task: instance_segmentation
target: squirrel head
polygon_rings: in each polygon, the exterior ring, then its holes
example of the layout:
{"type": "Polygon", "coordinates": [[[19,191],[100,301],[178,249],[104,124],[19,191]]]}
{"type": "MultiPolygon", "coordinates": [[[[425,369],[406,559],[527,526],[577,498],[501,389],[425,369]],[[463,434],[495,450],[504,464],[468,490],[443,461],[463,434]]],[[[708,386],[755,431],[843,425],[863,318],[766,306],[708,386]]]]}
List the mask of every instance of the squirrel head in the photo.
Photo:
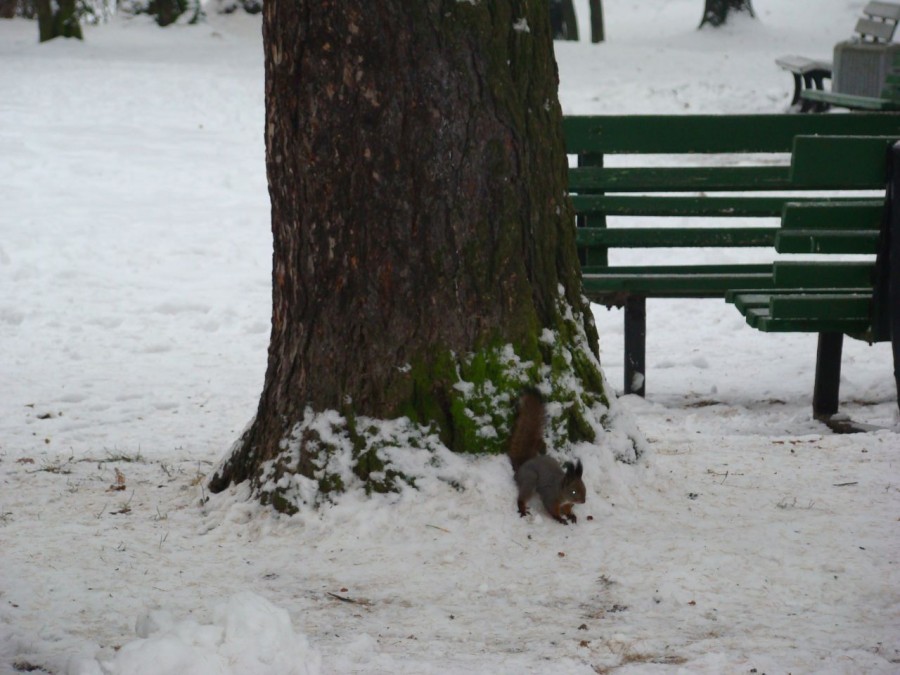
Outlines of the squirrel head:
{"type": "Polygon", "coordinates": [[[582,480],[583,472],[583,466],[580,460],[576,460],[576,463],[568,462],[564,464],[565,473],[562,484],[561,497],[562,502],[582,504],[586,502],[586,488],[582,480]]]}

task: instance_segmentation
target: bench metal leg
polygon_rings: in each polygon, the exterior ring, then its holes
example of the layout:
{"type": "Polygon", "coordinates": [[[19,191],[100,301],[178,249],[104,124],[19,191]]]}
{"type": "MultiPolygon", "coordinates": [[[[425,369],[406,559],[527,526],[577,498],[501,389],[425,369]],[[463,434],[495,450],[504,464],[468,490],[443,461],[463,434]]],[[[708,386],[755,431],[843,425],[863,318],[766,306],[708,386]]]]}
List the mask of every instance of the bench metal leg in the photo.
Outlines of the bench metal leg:
{"type": "Polygon", "coordinates": [[[819,333],[813,400],[813,414],[816,419],[826,421],[838,412],[841,363],[843,337],[843,333],[819,333]]]}
{"type": "Polygon", "coordinates": [[[794,81],[794,90],[792,99],[790,105],[791,109],[801,104],[801,98],[800,94],[802,90],[803,86],[800,73],[792,73],[794,81]]]}
{"type": "Polygon", "coordinates": [[[629,296],[624,302],[624,338],[625,342],[624,365],[624,394],[636,394],[642,397],[645,395],[645,359],[646,337],[646,298],[637,296],[629,296]]]}

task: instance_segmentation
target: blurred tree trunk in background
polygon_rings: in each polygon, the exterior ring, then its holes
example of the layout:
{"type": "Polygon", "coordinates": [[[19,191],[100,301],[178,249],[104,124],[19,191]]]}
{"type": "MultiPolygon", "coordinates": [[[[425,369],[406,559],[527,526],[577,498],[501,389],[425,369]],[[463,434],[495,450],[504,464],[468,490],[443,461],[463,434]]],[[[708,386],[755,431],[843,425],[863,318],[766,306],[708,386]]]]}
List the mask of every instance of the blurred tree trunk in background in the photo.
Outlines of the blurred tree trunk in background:
{"type": "Polygon", "coordinates": [[[705,7],[703,17],[699,26],[702,27],[707,23],[714,27],[725,24],[730,13],[744,12],[748,13],[751,17],[755,16],[750,0],[705,0],[705,7]]]}
{"type": "Polygon", "coordinates": [[[0,0],[0,18],[5,19],[10,19],[15,17],[18,3],[18,0],[0,0]]]}
{"type": "Polygon", "coordinates": [[[589,352],[597,353],[597,339],[590,308],[582,296],[571,206],[566,195],[567,166],[557,90],[558,80],[546,0],[492,0],[488,2],[445,2],[441,0],[347,0],[333,5],[316,0],[266,0],[263,6],[266,97],[266,157],[274,237],[272,329],[266,378],[255,419],[209,482],[214,493],[247,480],[258,499],[288,513],[297,510],[297,492],[341,490],[349,474],[328,475],[329,444],[337,437],[353,439],[353,472],[368,489],[383,491],[396,476],[378,451],[386,442],[372,437],[375,420],[407,419],[457,452],[503,452],[513,407],[523,384],[541,381],[554,392],[547,399],[559,403],[562,442],[594,439],[592,427],[584,428],[585,409],[605,400],[602,378],[589,352]]]}
{"type": "Polygon", "coordinates": [[[83,39],[82,31],[79,19],[75,0],[37,0],[36,4],[38,16],[39,40],[43,42],[59,37],[83,39]]]}
{"type": "Polygon", "coordinates": [[[593,44],[605,41],[605,33],[601,0],[589,0],[591,28],[591,40],[593,44]]]}
{"type": "Polygon", "coordinates": [[[148,7],[148,13],[155,17],[157,24],[162,27],[170,25],[176,21],[188,8],[188,0],[150,0],[148,7]]]}
{"type": "Polygon", "coordinates": [[[550,0],[549,6],[553,39],[574,41],[578,41],[579,38],[576,14],[574,9],[573,0],[550,0]]]}

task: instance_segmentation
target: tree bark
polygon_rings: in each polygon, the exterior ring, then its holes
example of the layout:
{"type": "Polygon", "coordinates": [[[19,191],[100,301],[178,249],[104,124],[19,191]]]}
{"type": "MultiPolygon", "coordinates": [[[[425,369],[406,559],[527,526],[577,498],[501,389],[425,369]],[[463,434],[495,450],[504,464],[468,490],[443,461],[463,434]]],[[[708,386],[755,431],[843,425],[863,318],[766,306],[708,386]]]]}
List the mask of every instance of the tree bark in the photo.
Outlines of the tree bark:
{"type": "Polygon", "coordinates": [[[39,32],[39,41],[44,42],[59,37],[83,39],[82,31],[78,15],[76,0],[58,0],[54,3],[50,0],[36,0],[39,32]]]}
{"type": "Polygon", "coordinates": [[[578,41],[578,33],[577,18],[572,0],[550,0],[549,5],[549,11],[551,22],[551,26],[553,39],[574,41],[578,41]]]}
{"type": "Polygon", "coordinates": [[[272,330],[267,371],[257,416],[209,483],[213,492],[247,479],[263,502],[292,513],[303,499],[290,492],[294,475],[312,479],[319,494],[346,487],[347,475],[327,472],[327,454],[336,451],[325,421],[352,443],[353,474],[369,489],[389,489],[402,472],[393,471],[372,432],[374,420],[401,419],[458,452],[502,452],[519,388],[538,381],[559,405],[552,432],[561,444],[594,437],[589,412],[606,404],[592,317],[582,295],[571,208],[566,193],[566,164],[549,18],[544,0],[496,0],[490,3],[437,0],[344,0],[267,0],[262,10],[266,76],[266,157],[274,237],[272,330]]]}
{"type": "Polygon", "coordinates": [[[0,18],[5,19],[11,19],[15,17],[18,5],[18,0],[0,0],[0,18]]]}
{"type": "Polygon", "coordinates": [[[752,7],[751,0],[705,0],[705,7],[703,17],[700,24],[701,29],[707,23],[714,27],[720,26],[726,23],[730,13],[744,12],[748,13],[751,17],[756,17],[752,7]]]}
{"type": "Polygon", "coordinates": [[[563,17],[565,28],[565,39],[571,41],[579,41],[579,36],[577,18],[574,7],[573,0],[562,0],[563,10],[563,17]]]}
{"type": "Polygon", "coordinates": [[[589,0],[591,28],[591,39],[592,43],[599,43],[605,41],[605,33],[601,0],[589,0]]]}

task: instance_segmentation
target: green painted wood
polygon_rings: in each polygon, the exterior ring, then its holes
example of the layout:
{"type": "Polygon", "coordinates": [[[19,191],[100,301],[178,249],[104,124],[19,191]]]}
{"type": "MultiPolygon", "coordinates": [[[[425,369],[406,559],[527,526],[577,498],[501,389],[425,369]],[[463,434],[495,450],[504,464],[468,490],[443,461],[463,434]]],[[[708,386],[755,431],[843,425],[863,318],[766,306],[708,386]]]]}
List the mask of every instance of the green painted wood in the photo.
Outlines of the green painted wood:
{"type": "Polygon", "coordinates": [[[687,247],[773,247],[779,228],[763,227],[718,228],[668,228],[650,227],[632,228],[618,227],[616,228],[577,228],[576,233],[576,243],[581,247],[601,246],[606,247],[629,248],[687,247]]]}
{"type": "Polygon", "coordinates": [[[612,295],[629,293],[653,297],[722,297],[728,289],[737,286],[766,288],[772,285],[772,265],[698,265],[692,266],[615,267],[602,270],[583,270],[584,293],[591,299],[604,299],[612,295]]]}
{"type": "Polygon", "coordinates": [[[823,319],[780,319],[769,316],[768,310],[750,310],[746,318],[749,325],[763,332],[800,332],[817,333],[828,332],[843,333],[863,340],[869,329],[869,322],[865,320],[859,320],[835,318],[823,319]]]}
{"type": "MultiPolygon", "coordinates": [[[[571,199],[576,212],[580,214],[603,214],[609,216],[674,216],[723,217],[780,217],[786,203],[823,202],[822,198],[803,197],[767,196],[676,196],[588,195],[572,195],[571,199]]],[[[836,203],[850,200],[846,198],[833,198],[825,201],[836,203]]]]}
{"type": "Polygon", "coordinates": [[[778,319],[821,319],[838,318],[842,320],[869,321],[872,294],[832,293],[821,294],[778,294],[770,296],[769,301],[770,317],[778,319]]]}
{"type": "MultiPolygon", "coordinates": [[[[588,249],[579,250],[579,258],[582,265],[592,265],[609,266],[608,249],[595,246],[588,249]]],[[[606,214],[601,213],[592,214],[576,214],[576,225],[580,228],[605,228],[607,224],[606,214]]],[[[578,168],[589,166],[594,167],[603,167],[604,159],[602,154],[587,153],[578,155],[578,168]]]]}
{"type": "Polygon", "coordinates": [[[893,111],[900,110],[900,101],[892,98],[881,98],[844,94],[821,90],[805,89],[800,94],[802,99],[826,103],[835,106],[861,110],[876,111],[893,111]]]}
{"type": "Polygon", "coordinates": [[[859,254],[873,254],[877,253],[880,232],[876,230],[846,231],[841,230],[794,230],[778,232],[775,237],[775,248],[777,252],[784,253],[859,254]]]}
{"type": "Polygon", "coordinates": [[[853,288],[808,288],[737,288],[726,290],[725,299],[727,303],[738,305],[743,295],[749,298],[758,297],[765,297],[765,303],[751,302],[755,306],[768,306],[768,299],[775,295],[786,295],[802,293],[807,295],[836,293],[849,294],[862,294],[871,297],[872,287],[862,287],[853,288]]]}
{"type": "Polygon", "coordinates": [[[629,295],[652,297],[724,297],[735,304],[753,327],[770,332],[806,332],[837,331],[858,337],[870,334],[868,315],[874,268],[873,262],[787,261],[758,265],[606,266],[608,248],[773,246],[781,253],[873,253],[877,244],[884,200],[854,197],[780,196],[746,193],[773,191],[884,189],[886,148],[900,135],[900,114],[855,113],[851,115],[769,116],[649,116],[568,118],[564,121],[568,147],[582,153],[578,168],[570,169],[570,191],[579,222],[576,239],[582,253],[584,294],[592,300],[620,306],[629,295]],[[604,168],[602,153],[781,152],[792,150],[792,167],[768,164],[745,167],[670,167],[604,168]],[[781,217],[782,227],[605,227],[606,216],[713,217],[781,217]],[[708,195],[718,191],[741,192],[738,196],[708,195]],[[670,194],[620,194],[631,192],[670,194]]]}
{"type": "Polygon", "coordinates": [[[859,334],[868,331],[868,319],[836,316],[832,317],[809,318],[799,317],[774,317],[768,307],[750,307],[744,314],[748,324],[757,329],[764,332],[808,332],[812,333],[825,332],[834,332],[859,334]]]}
{"type": "Polygon", "coordinates": [[[566,116],[563,121],[567,150],[571,154],[590,152],[611,154],[724,153],[758,152],[767,153],[790,153],[795,135],[890,135],[900,133],[900,114],[861,113],[857,115],[669,115],[589,116],[566,116]]]}
{"type": "Polygon", "coordinates": [[[887,151],[899,136],[862,136],[856,137],[834,136],[798,136],[794,142],[790,174],[791,182],[797,185],[807,185],[830,189],[883,189],[886,181],[887,167],[887,151]]]}
{"type": "Polygon", "coordinates": [[[730,290],[726,295],[726,301],[730,301],[742,314],[746,314],[747,310],[757,308],[768,308],[771,294],[766,292],[752,293],[739,293],[732,296],[730,290]]]}
{"type": "Polygon", "coordinates": [[[841,203],[827,202],[792,202],[785,204],[782,214],[781,227],[787,230],[819,230],[826,229],[849,230],[859,229],[864,230],[879,229],[883,215],[884,199],[869,199],[841,203]]]}
{"type": "Polygon", "coordinates": [[[874,261],[868,262],[794,261],[776,261],[773,265],[773,279],[776,288],[844,288],[873,287],[874,261]]]}
{"type": "Polygon", "coordinates": [[[790,168],[786,166],[745,166],[741,167],[680,167],[604,168],[592,167],[569,169],[569,189],[574,192],[597,191],[618,192],[656,191],[665,192],[718,191],[749,191],[791,189],[793,185],[790,179],[790,168]]]}

